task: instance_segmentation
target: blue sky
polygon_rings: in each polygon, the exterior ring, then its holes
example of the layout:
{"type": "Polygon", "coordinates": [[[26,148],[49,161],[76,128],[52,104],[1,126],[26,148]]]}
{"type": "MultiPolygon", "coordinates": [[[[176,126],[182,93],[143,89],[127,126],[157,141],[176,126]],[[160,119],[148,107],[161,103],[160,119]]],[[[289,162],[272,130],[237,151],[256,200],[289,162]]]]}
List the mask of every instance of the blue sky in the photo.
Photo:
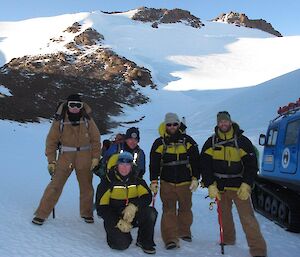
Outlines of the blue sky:
{"type": "Polygon", "coordinates": [[[208,20],[214,18],[223,12],[234,11],[246,13],[250,19],[256,19],[262,18],[273,24],[273,27],[279,31],[284,35],[300,35],[300,22],[298,18],[300,9],[300,0],[208,0],[52,0],[48,1],[38,0],[1,0],[0,21],[11,21],[44,16],[51,16],[68,13],[73,13],[85,11],[103,10],[106,11],[120,11],[132,9],[143,6],[161,8],[182,8],[190,11],[202,20],[208,20]]]}

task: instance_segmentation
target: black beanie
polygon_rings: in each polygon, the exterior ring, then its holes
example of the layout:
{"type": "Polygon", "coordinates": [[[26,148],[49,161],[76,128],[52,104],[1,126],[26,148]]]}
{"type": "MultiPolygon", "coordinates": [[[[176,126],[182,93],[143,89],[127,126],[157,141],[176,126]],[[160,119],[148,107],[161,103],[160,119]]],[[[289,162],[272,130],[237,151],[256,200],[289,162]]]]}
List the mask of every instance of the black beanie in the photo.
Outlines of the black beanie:
{"type": "Polygon", "coordinates": [[[79,94],[72,94],[68,96],[67,99],[68,103],[70,101],[73,101],[82,102],[81,98],[79,94]]]}
{"type": "Polygon", "coordinates": [[[134,127],[129,128],[126,132],[125,139],[134,138],[138,140],[138,141],[140,140],[140,136],[138,128],[134,127]]]}

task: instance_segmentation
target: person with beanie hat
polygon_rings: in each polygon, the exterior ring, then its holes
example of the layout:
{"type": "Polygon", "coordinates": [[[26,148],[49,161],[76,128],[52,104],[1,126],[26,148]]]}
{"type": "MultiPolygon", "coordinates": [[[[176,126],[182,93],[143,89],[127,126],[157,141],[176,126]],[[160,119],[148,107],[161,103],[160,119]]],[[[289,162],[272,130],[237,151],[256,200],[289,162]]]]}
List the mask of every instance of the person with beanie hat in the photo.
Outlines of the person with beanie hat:
{"type": "Polygon", "coordinates": [[[58,108],[54,120],[46,140],[46,154],[48,161],[48,169],[52,178],[51,181],[45,190],[32,222],[37,225],[42,225],[50,214],[57,202],[62,192],[65,183],[73,170],[75,170],[80,190],[80,214],[86,223],[93,223],[93,197],[94,191],[92,183],[92,170],[98,165],[100,153],[100,133],[94,121],[91,116],[91,109],[86,103],[82,102],[81,97],[77,94],[71,94],[58,108]],[[59,154],[57,155],[58,145],[59,147],[59,154]]]}
{"type": "Polygon", "coordinates": [[[110,171],[109,170],[113,168],[113,167],[116,163],[117,159],[116,159],[119,153],[125,151],[129,152],[133,155],[134,171],[136,175],[137,176],[141,178],[142,178],[146,170],[145,155],[144,151],[140,148],[138,144],[140,140],[140,134],[139,129],[135,127],[128,128],[125,134],[125,141],[121,143],[117,144],[113,144],[106,152],[101,161],[104,167],[106,167],[106,173],[110,171]]]}
{"type": "Polygon", "coordinates": [[[117,155],[117,162],[112,171],[106,177],[102,179],[97,191],[96,204],[97,213],[99,217],[103,218],[104,222],[104,227],[106,232],[108,245],[113,249],[120,250],[124,250],[128,248],[132,241],[131,231],[133,227],[138,227],[138,235],[136,245],[142,249],[146,254],[155,254],[155,244],[153,240],[154,236],[154,228],[157,216],[157,212],[154,207],[149,206],[151,202],[152,198],[151,192],[144,180],[135,176],[132,170],[134,158],[132,154],[125,151],[117,155]]]}
{"type": "Polygon", "coordinates": [[[178,123],[179,125],[180,121],[177,114],[175,113],[167,113],[165,116],[165,124],[174,123],[178,123]]]}
{"type": "Polygon", "coordinates": [[[163,205],[163,210],[161,224],[161,228],[162,238],[165,244],[166,249],[174,249],[179,247],[179,239],[189,242],[192,242],[191,228],[193,217],[191,208],[192,204],[192,192],[196,191],[199,185],[198,181],[200,177],[199,166],[199,152],[197,144],[190,136],[185,133],[186,126],[180,122],[177,114],[173,113],[167,113],[164,120],[161,124],[159,128],[160,137],[155,140],[152,146],[150,156],[150,188],[153,193],[157,195],[159,188],[158,182],[160,179],[160,195],[163,205]]]}
{"type": "Polygon", "coordinates": [[[128,139],[133,138],[137,140],[139,143],[140,138],[140,134],[138,128],[134,127],[129,128],[126,132],[125,136],[125,140],[128,139]]]}
{"type": "Polygon", "coordinates": [[[255,150],[251,142],[247,137],[243,135],[244,131],[240,129],[238,124],[232,121],[230,114],[226,111],[222,111],[217,114],[217,125],[215,128],[215,132],[212,136],[208,138],[203,147],[201,153],[201,165],[202,177],[204,184],[208,189],[209,197],[213,199],[217,198],[220,202],[223,223],[224,241],[224,245],[234,245],[236,240],[234,224],[232,214],[232,202],[236,205],[239,215],[247,240],[251,256],[266,256],[267,252],[265,240],[262,235],[257,221],[254,214],[250,198],[253,182],[258,170],[257,160],[255,150]]]}

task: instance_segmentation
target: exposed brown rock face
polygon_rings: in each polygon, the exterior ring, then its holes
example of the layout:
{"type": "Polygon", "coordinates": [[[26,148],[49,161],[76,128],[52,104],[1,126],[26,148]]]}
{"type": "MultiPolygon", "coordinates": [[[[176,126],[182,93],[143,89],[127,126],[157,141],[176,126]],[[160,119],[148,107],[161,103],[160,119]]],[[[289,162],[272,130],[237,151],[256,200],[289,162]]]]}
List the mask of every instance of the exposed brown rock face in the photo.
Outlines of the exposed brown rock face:
{"type": "Polygon", "coordinates": [[[75,33],[76,33],[80,31],[81,29],[81,25],[77,22],[76,22],[72,24],[73,25],[69,27],[65,30],[62,32],[75,33]]]}
{"type": "Polygon", "coordinates": [[[143,7],[138,9],[140,10],[131,18],[135,20],[136,20],[144,22],[152,22],[152,27],[154,28],[158,28],[158,25],[162,23],[184,23],[195,28],[200,28],[205,25],[200,21],[200,19],[193,15],[188,11],[180,9],[174,9],[170,10],[166,9],[159,9],[143,7]]]}
{"type": "MultiPolygon", "coordinates": [[[[59,100],[65,99],[69,94],[76,93],[81,93],[84,100],[90,104],[93,109],[93,116],[102,133],[117,125],[110,120],[109,116],[119,114],[122,110],[122,105],[134,106],[146,103],[149,99],[140,92],[140,87],[144,87],[148,86],[155,88],[151,76],[150,71],[145,68],[137,66],[135,63],[123,57],[119,56],[111,50],[101,46],[101,42],[105,38],[94,29],[88,29],[74,37],[74,41],[66,43],[66,51],[53,54],[34,56],[25,56],[21,58],[15,58],[0,68],[0,84],[8,88],[13,96],[0,98],[0,119],[8,119],[23,122],[38,121],[39,118],[51,118],[55,111],[56,106],[59,100]]],[[[74,33],[72,29],[67,29],[70,33],[74,33]]]]}
{"type": "Polygon", "coordinates": [[[227,14],[223,13],[213,20],[214,21],[219,21],[226,22],[230,24],[233,24],[237,26],[242,26],[250,28],[254,28],[259,29],[266,32],[279,37],[282,37],[281,33],[275,30],[271,24],[262,19],[257,19],[253,20],[248,18],[245,14],[242,13],[242,14],[234,12],[231,12],[227,14]]]}
{"type": "Polygon", "coordinates": [[[91,28],[89,28],[77,36],[75,36],[74,40],[77,45],[83,45],[88,46],[95,45],[102,40],[104,40],[104,36],[99,33],[95,30],[91,28]]]}

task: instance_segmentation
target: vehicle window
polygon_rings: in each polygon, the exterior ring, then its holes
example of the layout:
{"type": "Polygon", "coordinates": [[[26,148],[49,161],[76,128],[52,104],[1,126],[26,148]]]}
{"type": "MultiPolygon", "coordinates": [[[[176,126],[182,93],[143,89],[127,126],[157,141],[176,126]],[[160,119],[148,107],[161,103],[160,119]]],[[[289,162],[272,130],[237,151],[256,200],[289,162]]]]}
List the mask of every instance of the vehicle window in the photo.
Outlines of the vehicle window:
{"type": "Polygon", "coordinates": [[[300,125],[300,120],[298,120],[290,122],[287,126],[285,140],[285,145],[292,145],[297,143],[298,142],[298,138],[300,125]]]}
{"type": "Polygon", "coordinates": [[[267,144],[268,146],[272,146],[276,145],[278,133],[278,129],[276,128],[274,128],[270,130],[268,136],[267,140],[267,144]]]}

